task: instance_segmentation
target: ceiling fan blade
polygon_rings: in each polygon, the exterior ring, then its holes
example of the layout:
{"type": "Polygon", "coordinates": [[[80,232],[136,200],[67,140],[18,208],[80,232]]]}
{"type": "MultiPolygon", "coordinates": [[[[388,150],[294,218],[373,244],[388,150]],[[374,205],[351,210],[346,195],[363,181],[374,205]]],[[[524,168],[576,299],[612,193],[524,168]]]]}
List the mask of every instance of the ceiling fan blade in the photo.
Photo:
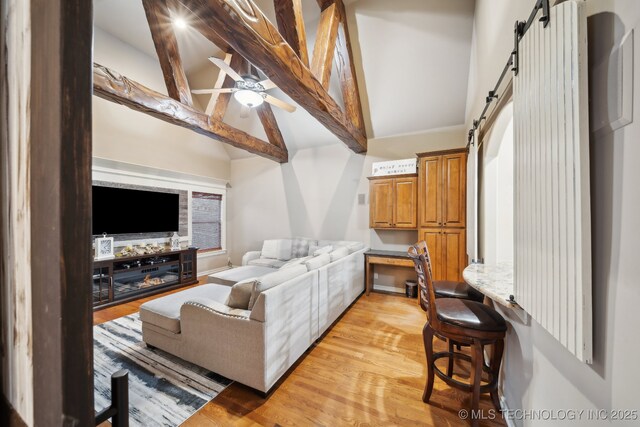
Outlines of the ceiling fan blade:
{"type": "Polygon", "coordinates": [[[216,65],[231,77],[233,80],[238,81],[243,81],[243,78],[228,64],[222,59],[213,56],[208,58],[210,61],[216,65]]]}
{"type": "Polygon", "coordinates": [[[251,111],[250,107],[243,105],[241,105],[240,116],[241,118],[245,118],[249,117],[250,109],[251,111]]]}
{"type": "Polygon", "coordinates": [[[296,107],[283,101],[272,96],[267,94],[265,94],[264,98],[266,102],[267,102],[286,111],[291,112],[292,112],[296,111],[296,107]]]}
{"type": "Polygon", "coordinates": [[[263,86],[265,90],[267,90],[272,89],[277,87],[270,79],[266,79],[259,82],[259,84],[263,86]]]}
{"type": "Polygon", "coordinates": [[[204,94],[223,93],[231,93],[235,91],[237,89],[233,88],[215,88],[213,89],[202,89],[192,90],[190,91],[194,94],[204,94]]]}

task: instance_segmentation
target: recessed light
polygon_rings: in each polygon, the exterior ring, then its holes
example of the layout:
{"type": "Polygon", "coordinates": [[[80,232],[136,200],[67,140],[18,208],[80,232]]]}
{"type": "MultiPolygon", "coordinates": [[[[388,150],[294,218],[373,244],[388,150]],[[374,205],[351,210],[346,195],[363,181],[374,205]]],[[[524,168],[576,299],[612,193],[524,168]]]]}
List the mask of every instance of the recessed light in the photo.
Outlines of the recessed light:
{"type": "Polygon", "coordinates": [[[180,17],[176,17],[175,19],[174,17],[173,24],[179,29],[184,29],[187,27],[187,23],[184,19],[180,17]]]}

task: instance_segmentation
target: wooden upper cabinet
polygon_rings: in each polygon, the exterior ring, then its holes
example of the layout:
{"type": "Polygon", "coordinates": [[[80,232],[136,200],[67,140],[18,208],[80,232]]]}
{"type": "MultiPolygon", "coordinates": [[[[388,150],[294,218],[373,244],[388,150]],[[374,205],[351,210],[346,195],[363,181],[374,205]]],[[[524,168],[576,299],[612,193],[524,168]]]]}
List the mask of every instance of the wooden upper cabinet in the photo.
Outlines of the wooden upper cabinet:
{"type": "Polygon", "coordinates": [[[409,177],[407,178],[400,178],[394,179],[394,224],[395,228],[417,228],[417,178],[413,177],[409,177]]]}
{"type": "Polygon", "coordinates": [[[443,186],[442,225],[446,227],[465,227],[466,223],[466,153],[458,153],[456,154],[446,155],[442,156],[443,182],[443,186]]]}
{"type": "Polygon", "coordinates": [[[419,168],[419,190],[420,194],[419,201],[419,219],[421,227],[438,227],[442,225],[441,213],[442,209],[442,197],[441,193],[442,187],[441,181],[442,171],[442,160],[440,156],[435,156],[431,157],[424,157],[420,159],[419,168]]]}
{"type": "Polygon", "coordinates": [[[370,181],[370,228],[391,228],[393,225],[393,215],[394,179],[380,179],[370,181]]]}
{"type": "Polygon", "coordinates": [[[466,152],[449,152],[444,154],[420,157],[419,182],[419,226],[427,228],[438,227],[454,227],[458,228],[466,226],[466,152]]]}
{"type": "Polygon", "coordinates": [[[462,272],[467,265],[466,244],[466,168],[467,156],[464,150],[450,150],[439,152],[423,153],[419,154],[419,191],[418,195],[419,211],[419,239],[426,241],[431,256],[433,277],[437,280],[462,281],[462,272]]]}
{"type": "Polygon", "coordinates": [[[417,228],[417,177],[413,176],[393,178],[370,178],[370,228],[413,229],[417,228]]]}

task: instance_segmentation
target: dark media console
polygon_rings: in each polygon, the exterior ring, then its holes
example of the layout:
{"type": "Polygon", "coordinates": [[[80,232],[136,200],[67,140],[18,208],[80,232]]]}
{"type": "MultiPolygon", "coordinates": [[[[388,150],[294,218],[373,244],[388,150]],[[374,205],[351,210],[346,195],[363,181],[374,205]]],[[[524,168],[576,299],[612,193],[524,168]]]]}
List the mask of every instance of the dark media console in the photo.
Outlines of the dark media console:
{"type": "Polygon", "coordinates": [[[197,283],[197,247],[183,250],[136,256],[122,257],[93,262],[93,280],[92,278],[94,308],[103,308],[171,289],[197,283]]]}

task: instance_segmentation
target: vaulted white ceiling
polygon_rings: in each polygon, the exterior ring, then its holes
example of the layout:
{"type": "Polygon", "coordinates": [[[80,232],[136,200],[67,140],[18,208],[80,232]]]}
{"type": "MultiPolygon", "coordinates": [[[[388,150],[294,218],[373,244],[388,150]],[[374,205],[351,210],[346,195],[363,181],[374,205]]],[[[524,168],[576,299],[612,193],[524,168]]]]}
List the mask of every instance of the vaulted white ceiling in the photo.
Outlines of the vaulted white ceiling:
{"type": "MultiPolygon", "coordinates": [[[[357,65],[360,88],[369,138],[378,138],[464,124],[474,8],[474,0],[345,0],[357,65]]],[[[155,50],[140,0],[94,0],[95,25],[151,57],[156,58],[155,50]]],[[[212,55],[221,55],[219,50],[192,28],[177,32],[181,55],[192,88],[202,88],[213,83],[217,69],[205,59],[212,55]]],[[[293,115],[274,108],[277,120],[290,151],[341,142],[300,107],[293,115]]],[[[263,138],[264,134],[254,113],[249,119],[239,119],[239,110],[231,103],[224,121],[263,138]]],[[[304,12],[310,55],[313,49],[319,12],[316,0],[303,0],[304,12]]],[[[272,0],[255,0],[270,20],[275,23],[272,0]]],[[[341,104],[340,93],[336,80],[332,79],[331,95],[341,104]]],[[[225,146],[232,158],[247,156],[246,152],[225,146]]],[[[287,101],[293,102],[277,88],[270,93],[287,101]]],[[[207,97],[195,96],[196,102],[206,106],[207,97]]],[[[164,92],[163,88],[152,88],[164,92]]]]}

